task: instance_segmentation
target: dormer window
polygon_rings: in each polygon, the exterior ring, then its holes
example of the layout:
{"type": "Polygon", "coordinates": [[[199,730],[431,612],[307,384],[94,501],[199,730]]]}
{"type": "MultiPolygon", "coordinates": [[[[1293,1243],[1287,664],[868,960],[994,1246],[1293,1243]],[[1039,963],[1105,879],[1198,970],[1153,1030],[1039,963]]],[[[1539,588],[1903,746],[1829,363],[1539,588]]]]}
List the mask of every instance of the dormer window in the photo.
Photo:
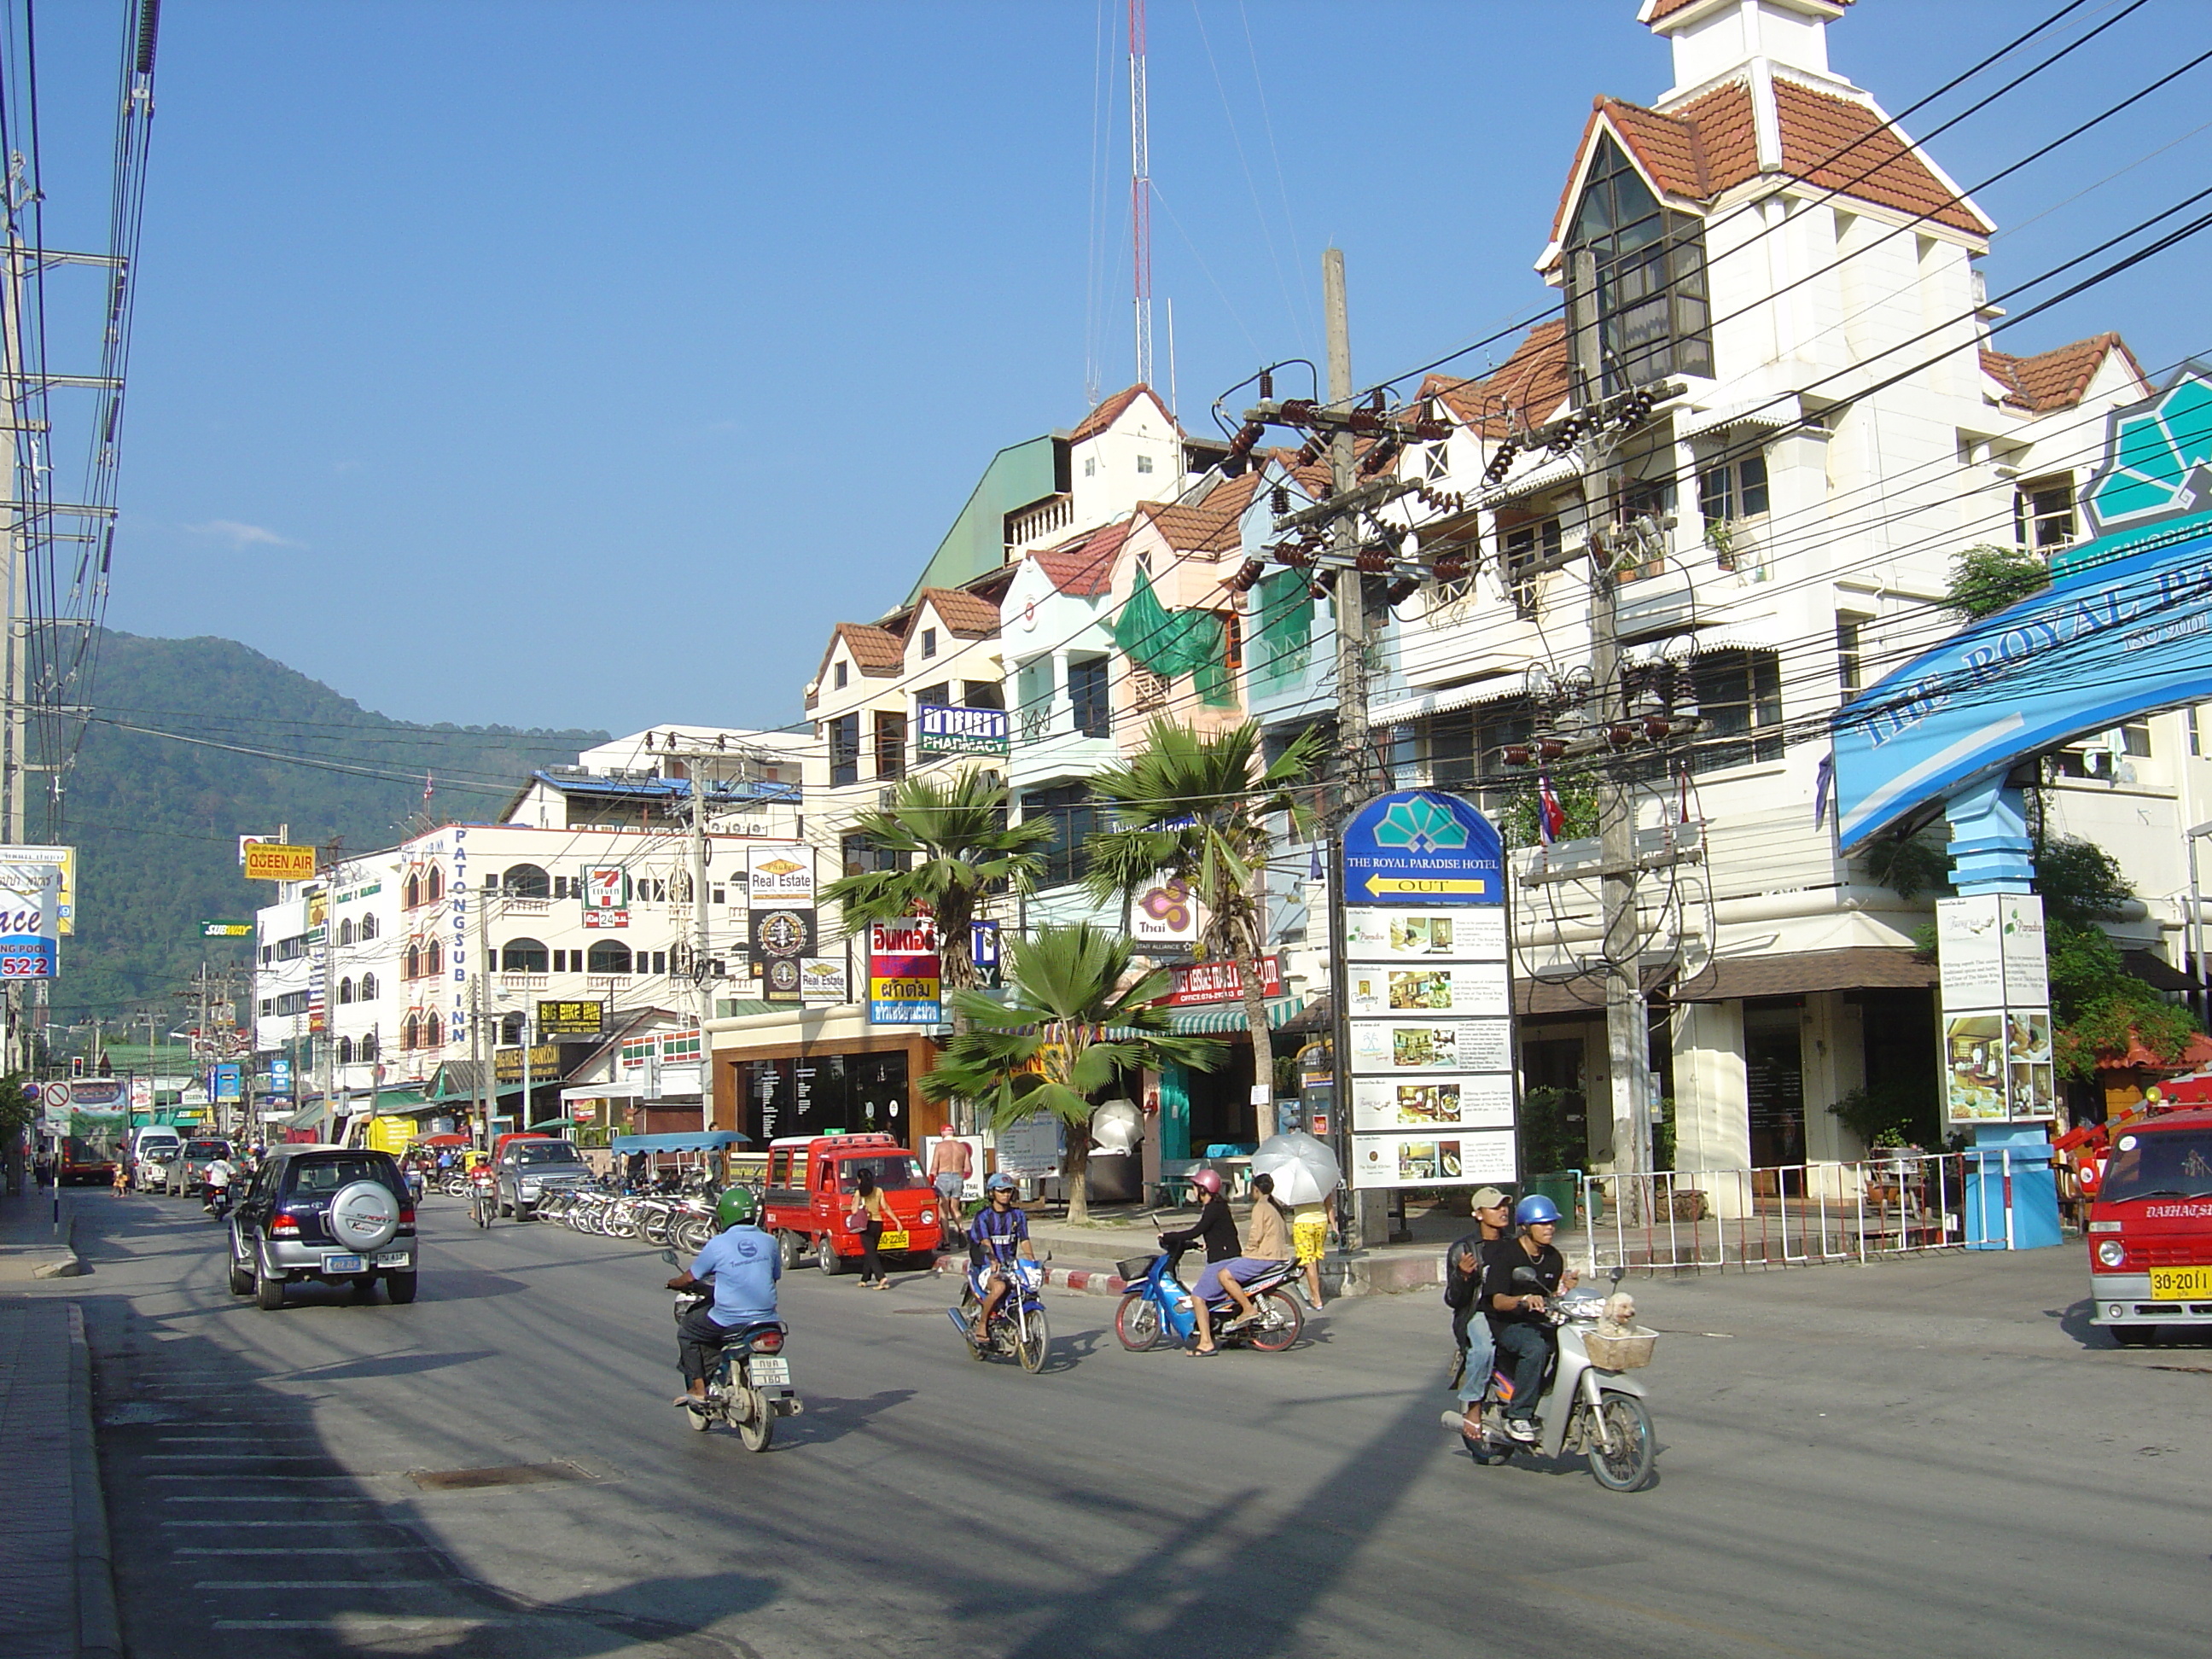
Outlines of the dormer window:
{"type": "Polygon", "coordinates": [[[847,663],[842,660],[834,664],[833,680],[834,688],[841,690],[848,686],[848,669],[847,663]]]}
{"type": "Polygon", "coordinates": [[[1713,373],[1702,220],[1666,209],[1610,136],[1601,134],[1567,236],[1564,253],[1571,356],[1579,401],[1590,402],[1680,374],[1711,376],[1713,373]]]}

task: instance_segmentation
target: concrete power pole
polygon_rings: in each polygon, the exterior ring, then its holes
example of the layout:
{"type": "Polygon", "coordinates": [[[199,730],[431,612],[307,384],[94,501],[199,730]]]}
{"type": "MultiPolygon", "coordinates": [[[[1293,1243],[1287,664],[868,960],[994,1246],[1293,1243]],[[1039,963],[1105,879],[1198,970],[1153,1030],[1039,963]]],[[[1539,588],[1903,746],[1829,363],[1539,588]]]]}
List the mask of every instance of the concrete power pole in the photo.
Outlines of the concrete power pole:
{"type": "MultiPolygon", "coordinates": [[[[1354,569],[1340,569],[1336,574],[1334,605],[1337,636],[1338,732],[1341,783],[1335,805],[1340,823],[1358,803],[1369,777],[1368,655],[1364,577],[1354,569]]],[[[1330,410],[1348,416],[1353,396],[1344,258],[1341,249],[1330,247],[1323,254],[1328,384],[1330,410]]],[[[1347,426],[1335,432],[1329,445],[1332,495],[1341,498],[1355,487],[1355,437],[1347,426]]],[[[1332,531],[1339,550],[1349,556],[1356,552],[1359,538],[1357,520],[1349,514],[1337,518],[1332,531]]]]}

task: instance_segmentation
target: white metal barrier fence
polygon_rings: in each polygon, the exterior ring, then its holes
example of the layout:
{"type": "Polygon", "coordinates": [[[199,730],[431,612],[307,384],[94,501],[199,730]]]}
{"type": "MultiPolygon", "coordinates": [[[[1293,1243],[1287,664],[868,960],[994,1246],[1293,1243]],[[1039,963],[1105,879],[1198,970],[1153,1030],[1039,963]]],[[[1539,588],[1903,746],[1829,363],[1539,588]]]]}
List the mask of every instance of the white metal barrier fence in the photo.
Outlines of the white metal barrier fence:
{"type": "Polygon", "coordinates": [[[1907,1153],[1850,1163],[1814,1163],[1733,1170],[1581,1176],[1581,1196],[1588,1232],[1588,1267],[1686,1271],[1832,1262],[1968,1247],[2010,1249],[2013,1242],[2011,1156],[1982,1161],[1974,1153],[1907,1153]],[[1983,1201],[1970,1202],[1969,1186],[1976,1169],[1982,1170],[1983,1201]],[[1970,1211],[1977,1230],[1989,1236],[1968,1238],[1970,1211]]]}

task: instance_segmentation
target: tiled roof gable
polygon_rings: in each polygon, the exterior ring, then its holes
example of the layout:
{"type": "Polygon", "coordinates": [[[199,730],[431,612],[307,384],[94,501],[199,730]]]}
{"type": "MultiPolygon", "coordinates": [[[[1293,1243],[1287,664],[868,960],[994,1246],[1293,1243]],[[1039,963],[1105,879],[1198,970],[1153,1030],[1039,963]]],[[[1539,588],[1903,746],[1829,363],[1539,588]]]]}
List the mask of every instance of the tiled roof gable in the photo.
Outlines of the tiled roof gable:
{"type": "Polygon", "coordinates": [[[1122,519],[1059,546],[1030,554],[1058,591],[1078,598],[1093,598],[1109,591],[1115,558],[1132,526],[1129,520],[1122,519]]]}
{"type": "Polygon", "coordinates": [[[1541,424],[1567,396],[1569,385],[1565,323],[1553,319],[1532,328],[1505,362],[1485,379],[1453,380],[1432,376],[1423,394],[1436,397],[1461,424],[1483,438],[1502,440],[1514,427],[1541,424]]]}
{"type": "Polygon", "coordinates": [[[2077,405],[2087,393],[2089,384],[2110,353],[2118,352],[2138,383],[2148,384],[2138,362],[2118,333],[2107,331],[2033,356],[2020,356],[1985,349],[1981,353],[1981,368],[2008,389],[2004,402],[2039,414],[2077,405]]]}
{"type": "Polygon", "coordinates": [[[1000,620],[997,606],[975,593],[957,589],[927,586],[919,596],[919,603],[929,605],[949,629],[965,638],[987,638],[997,634],[1000,620]]]}
{"type": "Polygon", "coordinates": [[[1805,182],[1978,236],[1986,236],[1995,228],[1949,190],[1903,137],[1868,105],[1816,91],[1778,76],[1772,82],[1782,137],[1784,171],[1805,182]]]}
{"type": "Polygon", "coordinates": [[[900,636],[888,629],[868,624],[843,623],[836,624],[834,638],[843,641],[850,656],[864,674],[874,677],[896,676],[903,669],[903,647],[900,636]]]}
{"type": "Polygon", "coordinates": [[[1070,443],[1081,442],[1108,429],[1141,398],[1149,398],[1172,430],[1180,433],[1182,429],[1160,398],[1149,386],[1139,382],[1103,401],[1075,428],[1069,439],[1070,443]]]}

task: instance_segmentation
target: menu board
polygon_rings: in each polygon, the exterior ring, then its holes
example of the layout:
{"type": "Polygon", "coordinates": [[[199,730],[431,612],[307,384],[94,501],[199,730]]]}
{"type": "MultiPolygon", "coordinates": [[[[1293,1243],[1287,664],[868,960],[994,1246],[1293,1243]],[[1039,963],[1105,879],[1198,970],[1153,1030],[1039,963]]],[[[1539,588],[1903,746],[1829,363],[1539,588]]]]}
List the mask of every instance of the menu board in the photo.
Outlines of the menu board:
{"type": "Polygon", "coordinates": [[[1510,1183],[1517,1178],[1514,1132],[1509,1128],[1449,1134],[1355,1134],[1352,1186],[1359,1189],[1510,1183]]]}
{"type": "Polygon", "coordinates": [[[1510,1019],[1500,1017],[1480,1018],[1360,1019],[1352,1026],[1351,1070],[1356,1074],[1409,1075],[1463,1071],[1509,1072],[1511,1068],[1510,1019]]]}

